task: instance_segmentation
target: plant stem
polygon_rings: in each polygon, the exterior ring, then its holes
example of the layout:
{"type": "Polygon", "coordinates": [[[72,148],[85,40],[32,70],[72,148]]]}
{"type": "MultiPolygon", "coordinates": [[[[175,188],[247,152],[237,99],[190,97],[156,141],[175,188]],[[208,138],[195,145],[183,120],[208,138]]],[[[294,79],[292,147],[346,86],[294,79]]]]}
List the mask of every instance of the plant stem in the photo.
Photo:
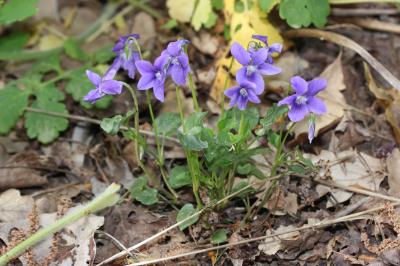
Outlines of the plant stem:
{"type": "MultiPolygon", "coordinates": [[[[196,198],[197,208],[201,208],[202,204],[202,202],[199,195],[199,191],[200,181],[198,175],[199,171],[198,162],[198,157],[190,151],[185,148],[184,149],[185,155],[187,159],[188,166],[192,179],[192,187],[195,198],[196,198]]],[[[181,98],[181,90],[179,86],[176,86],[176,94],[179,111],[183,130],[185,134],[187,130],[184,124],[185,120],[184,119],[184,113],[181,98]]]]}
{"type": "Polygon", "coordinates": [[[136,134],[135,141],[135,147],[137,163],[143,171],[147,177],[149,181],[151,181],[158,189],[160,186],[159,181],[149,172],[143,163],[140,158],[140,151],[139,138],[141,138],[139,131],[139,109],[138,100],[134,90],[131,86],[125,83],[124,84],[124,85],[129,91],[133,100],[134,104],[135,111],[134,118],[134,125],[136,134]]]}
{"type": "Polygon", "coordinates": [[[198,112],[200,111],[197,97],[196,88],[193,79],[193,74],[190,72],[188,75],[189,82],[189,86],[191,90],[192,98],[194,106],[195,111],[198,112]]]}
{"type": "Polygon", "coordinates": [[[64,217],[52,224],[38,231],[25,240],[23,241],[0,257],[0,266],[6,265],[9,261],[19,256],[25,252],[29,248],[33,246],[44,239],[57,232],[74,222],[81,218],[89,215],[100,210],[113,205],[117,203],[120,197],[117,193],[120,188],[120,186],[116,184],[111,184],[105,191],[82,208],[64,217]]]}
{"type": "MultiPolygon", "coordinates": [[[[272,195],[273,192],[278,183],[278,179],[274,179],[271,185],[265,193],[260,203],[256,201],[247,213],[243,221],[245,221],[255,216],[261,208],[265,205],[272,195]]],[[[281,129],[280,137],[281,139],[274,158],[274,162],[272,166],[269,179],[270,179],[275,176],[278,169],[281,164],[281,157],[283,148],[287,138],[292,130],[295,124],[293,122],[285,134],[284,138],[282,140],[282,131],[281,129]]]]}
{"type": "Polygon", "coordinates": [[[161,174],[165,184],[170,192],[173,196],[175,202],[178,198],[178,195],[174,189],[173,189],[169,183],[167,176],[164,170],[164,161],[163,150],[161,147],[158,132],[158,128],[151,103],[151,96],[148,90],[146,92],[146,98],[152,123],[154,129],[156,146],[157,148],[157,162],[160,168],[161,174]]]}

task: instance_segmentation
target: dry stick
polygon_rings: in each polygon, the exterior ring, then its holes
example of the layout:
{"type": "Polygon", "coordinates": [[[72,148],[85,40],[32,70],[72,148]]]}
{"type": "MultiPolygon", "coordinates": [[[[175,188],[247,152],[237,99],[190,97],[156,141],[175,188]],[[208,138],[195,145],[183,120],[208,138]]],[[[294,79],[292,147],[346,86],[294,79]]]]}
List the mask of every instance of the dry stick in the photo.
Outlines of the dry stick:
{"type": "MultiPolygon", "coordinates": [[[[298,232],[303,231],[309,229],[314,229],[324,227],[338,223],[347,221],[351,221],[361,219],[363,215],[371,213],[385,209],[388,206],[377,207],[369,210],[363,211],[345,216],[330,220],[323,221],[309,225],[303,226],[299,228],[289,230],[265,236],[247,239],[233,243],[217,246],[212,247],[185,253],[163,258],[156,259],[130,264],[125,266],[136,266],[152,264],[163,262],[175,259],[207,252],[211,251],[225,248],[229,248],[233,246],[241,245],[249,243],[279,236],[294,232],[298,232]]],[[[391,205],[394,206],[400,205],[400,202],[397,202],[391,205]]]]}
{"type": "Polygon", "coordinates": [[[350,186],[346,186],[336,183],[323,180],[320,180],[316,179],[314,181],[323,185],[334,187],[349,191],[356,193],[374,197],[394,202],[400,202],[400,198],[398,198],[390,196],[382,195],[382,194],[367,190],[359,188],[352,187],[350,186]]]}
{"type": "Polygon", "coordinates": [[[364,28],[377,31],[391,32],[392,33],[400,34],[400,25],[393,23],[386,22],[380,21],[376,19],[364,18],[352,18],[348,19],[342,19],[343,21],[347,23],[351,23],[364,28]]]}
{"type": "Polygon", "coordinates": [[[360,45],[352,40],[342,35],[335,33],[327,31],[311,29],[299,29],[297,30],[290,30],[284,33],[284,36],[290,38],[298,38],[307,37],[316,38],[329,41],[353,50],[356,52],[376,70],[390,85],[399,90],[400,90],[400,81],[387,69],[360,45]]]}
{"type": "MultiPolygon", "coordinates": [[[[40,109],[28,107],[24,109],[29,112],[32,112],[44,114],[57,117],[61,117],[66,118],[72,120],[87,122],[99,125],[101,124],[101,120],[85,117],[84,116],[72,115],[69,114],[56,112],[48,111],[40,109]]],[[[165,139],[166,140],[176,143],[176,144],[180,144],[179,140],[175,138],[171,137],[161,136],[160,137],[165,139]]],[[[144,130],[139,130],[140,133],[145,135],[149,137],[155,137],[155,134],[152,132],[144,130]]],[[[124,126],[119,127],[123,130],[128,130],[128,128],[124,126]]]]}
{"type": "Polygon", "coordinates": [[[148,243],[170,231],[176,228],[182,224],[197,216],[198,216],[204,212],[205,210],[210,209],[224,202],[228,199],[233,197],[241,193],[247,189],[252,187],[255,184],[250,184],[246,186],[231,194],[211,205],[202,209],[169,227],[144,240],[137,244],[128,248],[126,251],[122,251],[103,261],[96,265],[97,266],[105,265],[105,264],[125,255],[127,255],[127,252],[130,252],[137,249],[142,246],[148,243]]]}
{"type": "Polygon", "coordinates": [[[374,9],[368,8],[336,8],[336,7],[331,9],[331,15],[336,16],[371,16],[392,15],[396,15],[400,13],[400,11],[396,8],[372,8],[374,9]]]}

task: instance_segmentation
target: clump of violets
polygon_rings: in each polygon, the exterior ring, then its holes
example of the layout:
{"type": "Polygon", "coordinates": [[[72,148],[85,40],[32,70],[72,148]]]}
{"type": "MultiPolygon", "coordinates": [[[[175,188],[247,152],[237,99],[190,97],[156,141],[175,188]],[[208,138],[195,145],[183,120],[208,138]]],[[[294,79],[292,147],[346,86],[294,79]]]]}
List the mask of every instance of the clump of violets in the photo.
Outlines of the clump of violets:
{"type": "Polygon", "coordinates": [[[166,49],[162,51],[161,55],[152,64],[148,61],[144,60],[140,60],[136,62],[136,66],[141,75],[138,85],[138,90],[147,90],[153,87],[153,93],[158,100],[162,102],[164,101],[164,83],[169,75],[175,83],[180,86],[185,85],[187,81],[187,77],[190,71],[188,55],[184,52],[184,46],[189,43],[189,41],[182,39],[176,41],[169,43],[166,49]]]}
{"type": "Polygon", "coordinates": [[[289,118],[292,122],[298,122],[304,119],[307,114],[311,114],[309,121],[309,133],[308,135],[310,143],[314,137],[315,129],[315,120],[314,115],[321,115],[327,112],[325,103],[320,99],[315,96],[320,92],[325,89],[327,85],[327,81],[322,78],[316,78],[308,82],[299,76],[294,76],[296,77],[292,77],[290,82],[293,89],[295,93],[289,96],[278,102],[278,106],[285,105],[289,105],[289,110],[288,114],[289,118]]]}
{"type": "Polygon", "coordinates": [[[280,73],[281,69],[273,65],[272,54],[281,51],[282,46],[278,44],[271,45],[272,50],[268,45],[266,36],[255,35],[252,37],[263,42],[261,43],[251,42],[247,50],[238,43],[234,43],[231,47],[231,53],[233,56],[242,66],[236,73],[236,80],[240,86],[236,86],[225,91],[225,95],[231,99],[230,104],[231,107],[237,104],[238,108],[242,110],[246,108],[248,101],[255,103],[259,103],[260,102],[257,96],[261,94],[264,90],[264,81],[263,76],[268,75],[275,75],[280,73]]]}

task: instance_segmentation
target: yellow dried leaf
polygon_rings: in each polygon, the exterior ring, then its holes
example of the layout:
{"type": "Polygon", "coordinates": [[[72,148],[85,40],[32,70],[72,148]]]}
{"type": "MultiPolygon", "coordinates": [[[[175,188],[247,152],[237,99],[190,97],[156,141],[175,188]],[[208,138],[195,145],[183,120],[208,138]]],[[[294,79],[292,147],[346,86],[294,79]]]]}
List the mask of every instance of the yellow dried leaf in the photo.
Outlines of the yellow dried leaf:
{"type": "MultiPolygon", "coordinates": [[[[323,72],[320,76],[327,80],[328,84],[325,90],[321,91],[317,96],[325,102],[327,109],[327,113],[321,116],[317,116],[316,120],[316,124],[315,135],[316,136],[323,130],[327,128],[332,126],[340,121],[344,114],[344,110],[347,106],[346,101],[341,91],[345,89],[344,79],[340,53],[333,63],[328,66],[323,72]]],[[[308,119],[305,119],[295,124],[294,131],[296,138],[300,136],[308,134],[308,119]]]]}
{"type": "Polygon", "coordinates": [[[191,23],[196,31],[200,29],[202,25],[206,24],[209,19],[210,14],[213,12],[212,9],[212,5],[211,0],[202,0],[198,2],[196,9],[193,15],[191,23]]]}
{"type": "MultiPolygon", "coordinates": [[[[245,11],[240,13],[236,12],[234,8],[235,2],[234,0],[224,0],[224,14],[226,23],[230,25],[231,44],[236,41],[246,48],[253,34],[259,34],[268,36],[269,43],[283,43],[283,39],[278,31],[266,18],[266,13],[260,11],[257,4],[253,4],[250,9],[245,9],[245,11]]],[[[210,96],[215,100],[219,102],[223,94],[226,77],[229,77],[227,72],[232,58],[228,57],[230,44],[226,49],[223,55],[216,64],[217,66],[217,70],[216,77],[211,90],[210,96]]],[[[235,61],[231,68],[230,72],[233,76],[240,67],[239,63],[235,61]]],[[[234,80],[229,79],[228,86],[231,85],[234,80]]]]}
{"type": "Polygon", "coordinates": [[[168,12],[171,18],[183,23],[192,21],[191,20],[191,19],[195,6],[195,4],[196,0],[168,0],[167,2],[168,12]]]}

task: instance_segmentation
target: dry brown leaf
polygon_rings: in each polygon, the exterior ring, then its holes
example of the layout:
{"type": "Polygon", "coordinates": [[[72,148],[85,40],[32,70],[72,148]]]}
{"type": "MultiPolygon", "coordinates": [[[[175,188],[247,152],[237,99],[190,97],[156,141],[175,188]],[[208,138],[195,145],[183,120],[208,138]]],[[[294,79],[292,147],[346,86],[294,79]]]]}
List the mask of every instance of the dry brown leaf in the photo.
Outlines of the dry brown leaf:
{"type": "MultiPolygon", "coordinates": [[[[135,15],[134,22],[131,32],[132,32],[136,33],[140,35],[140,40],[143,44],[149,44],[149,40],[157,36],[157,34],[155,28],[155,24],[154,20],[151,16],[144,12],[139,12],[139,13],[135,15]]],[[[151,47],[144,45],[147,47],[145,48],[151,47]]]]}
{"type": "MultiPolygon", "coordinates": [[[[287,244],[298,241],[300,237],[300,233],[298,231],[294,231],[294,232],[283,234],[278,237],[267,238],[264,243],[260,244],[257,248],[262,251],[267,255],[272,255],[276,254],[279,250],[283,249],[286,245],[287,244]]],[[[297,228],[293,225],[285,226],[281,225],[275,230],[267,230],[266,235],[268,236],[274,234],[285,232],[291,230],[295,229],[297,228]]]]}
{"type": "MultiPolygon", "coordinates": [[[[322,150],[318,156],[312,155],[311,158],[314,163],[321,166],[320,175],[320,179],[325,179],[328,173],[335,183],[345,186],[360,188],[372,191],[377,191],[384,178],[383,171],[384,173],[384,168],[380,160],[363,153],[358,153],[352,150],[343,151],[336,154],[326,150],[322,150]],[[343,157],[347,159],[342,161],[343,157]]],[[[340,203],[346,201],[354,194],[352,193],[338,189],[334,189],[318,184],[317,189],[320,197],[330,191],[336,202],[340,203]]],[[[327,207],[333,206],[332,202],[328,202],[327,207]]]]}
{"type": "Polygon", "coordinates": [[[10,222],[26,218],[31,211],[33,206],[33,198],[29,196],[22,196],[18,190],[14,189],[11,189],[4,192],[0,195],[0,223],[6,222],[10,222]]]}
{"type": "MultiPolygon", "coordinates": [[[[317,116],[316,120],[315,137],[322,131],[334,125],[340,121],[344,114],[344,110],[346,106],[346,101],[341,91],[345,89],[344,79],[342,66],[341,59],[341,52],[334,62],[327,66],[320,76],[326,79],[328,83],[327,88],[319,93],[318,96],[320,98],[325,102],[327,109],[327,113],[321,116],[317,116]]],[[[297,139],[300,135],[305,136],[308,132],[308,121],[309,120],[305,119],[300,122],[295,124],[294,128],[294,132],[297,139]]]]}
{"type": "Polygon", "coordinates": [[[173,18],[181,22],[190,22],[195,6],[196,1],[194,0],[167,0],[166,4],[168,8],[168,12],[171,18],[173,18]]]}
{"type": "Polygon", "coordinates": [[[399,196],[400,194],[400,150],[397,148],[392,151],[392,154],[388,157],[386,161],[387,165],[388,176],[389,190],[389,194],[395,196],[399,196]]]}
{"type": "Polygon", "coordinates": [[[211,55],[215,55],[217,51],[220,44],[217,38],[206,32],[201,32],[199,36],[196,35],[196,36],[192,38],[192,42],[195,47],[203,53],[211,55]]]}
{"type": "Polygon", "coordinates": [[[393,130],[397,143],[400,143],[400,95],[399,91],[393,88],[388,90],[383,89],[378,87],[369,69],[368,65],[364,62],[365,76],[370,90],[379,101],[378,102],[384,109],[385,107],[385,112],[386,118],[393,130]]]}

